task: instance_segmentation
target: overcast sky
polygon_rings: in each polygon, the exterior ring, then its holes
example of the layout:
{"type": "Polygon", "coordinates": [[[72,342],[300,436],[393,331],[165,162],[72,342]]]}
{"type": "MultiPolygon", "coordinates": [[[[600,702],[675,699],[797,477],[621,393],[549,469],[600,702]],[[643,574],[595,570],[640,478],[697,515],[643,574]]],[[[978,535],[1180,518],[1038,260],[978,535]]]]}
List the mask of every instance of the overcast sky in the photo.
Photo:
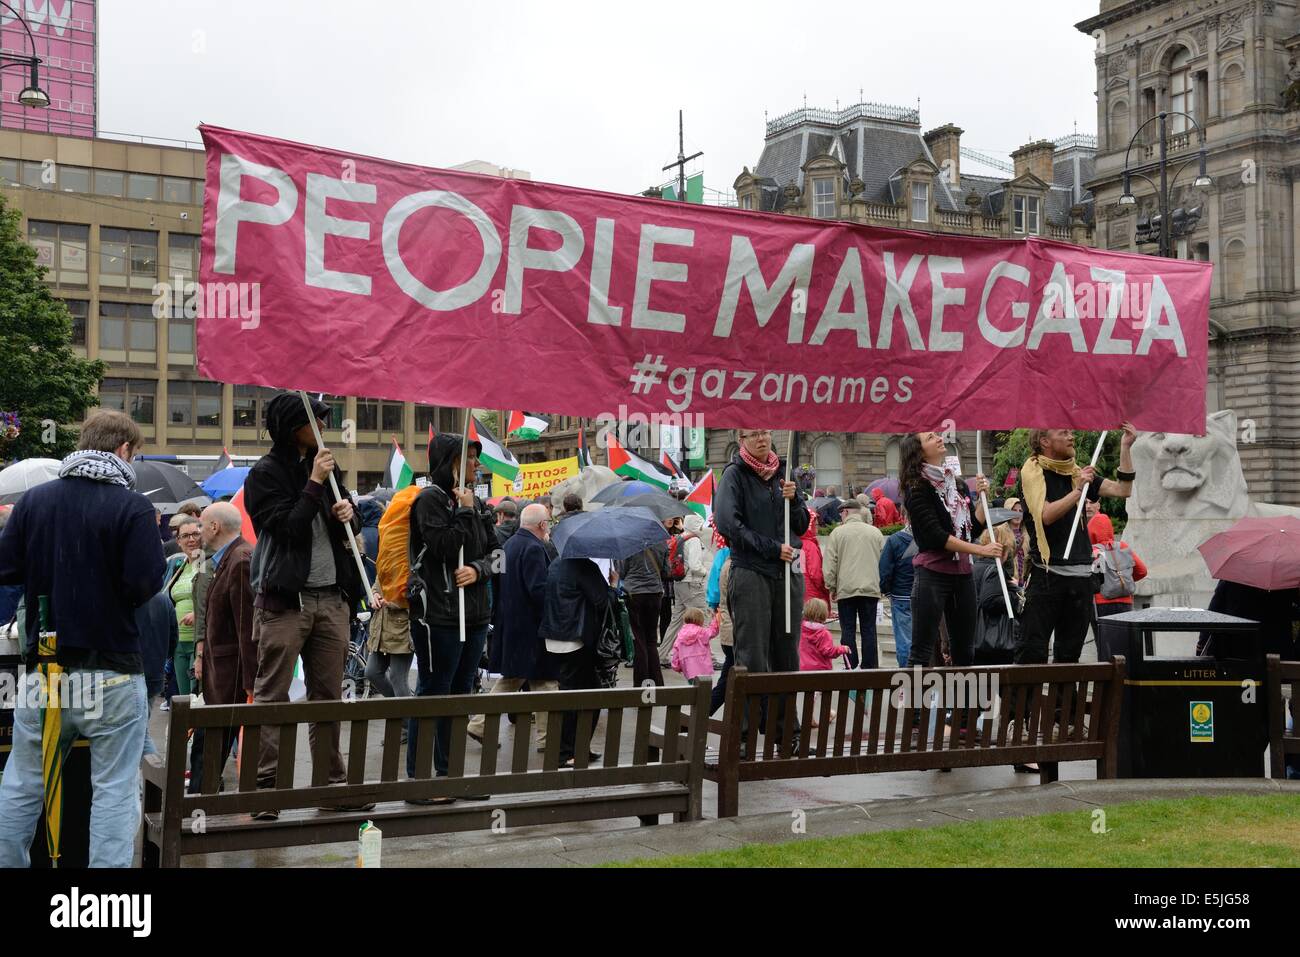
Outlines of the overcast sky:
{"type": "Polygon", "coordinates": [[[807,105],[834,109],[859,99],[920,108],[923,129],[953,122],[964,129],[963,145],[1004,155],[1033,139],[1096,131],[1094,42],[1072,26],[1098,10],[1098,0],[924,0],[906,5],[879,2],[815,5],[751,1],[668,3],[491,0],[100,0],[99,129],[196,141],[199,121],[424,165],[449,166],[475,158],[530,171],[534,179],[630,194],[668,179],[660,168],[677,156],[677,108],[685,109],[686,153],[702,150],[706,186],[728,190],[744,165],[754,166],[763,146],[764,119],[807,105]]]}

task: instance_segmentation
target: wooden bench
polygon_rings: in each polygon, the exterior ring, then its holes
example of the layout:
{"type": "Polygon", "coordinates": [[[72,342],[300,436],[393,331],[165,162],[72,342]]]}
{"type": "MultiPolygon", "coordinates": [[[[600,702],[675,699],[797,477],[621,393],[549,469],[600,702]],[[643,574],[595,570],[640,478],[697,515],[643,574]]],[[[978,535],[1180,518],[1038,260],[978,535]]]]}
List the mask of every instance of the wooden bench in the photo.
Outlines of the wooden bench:
{"type": "MultiPolygon", "coordinates": [[[[705,726],[710,690],[707,680],[699,679],[692,685],[672,688],[598,690],[191,707],[188,695],[172,699],[165,763],[145,760],[144,866],[177,867],[182,855],[354,841],[361,823],[370,819],[390,837],[636,816],[651,825],[664,813],[679,821],[701,818],[705,726]],[[300,726],[308,722],[340,722],[347,782],[328,784],[328,760],[314,760],[311,782],[295,782],[295,760],[300,726]],[[186,743],[189,730],[205,729],[208,742],[219,741],[221,731],[243,727],[240,764],[234,788],[221,791],[221,747],[204,748],[202,794],[185,794],[186,743]],[[257,789],[257,757],[261,735],[275,734],[279,743],[278,775],[274,788],[257,789]],[[684,734],[671,737],[659,753],[650,746],[652,711],[664,707],[666,720],[676,726],[685,706],[697,717],[687,721],[684,734]],[[561,713],[579,710],[574,768],[560,767],[561,713]],[[434,777],[433,748],[437,718],[451,718],[448,776],[434,777]],[[419,721],[414,778],[406,778],[401,732],[407,718],[419,721]],[[532,721],[551,714],[541,768],[535,768],[532,721]],[[468,722],[473,713],[487,716],[481,755],[469,754],[468,722]],[[491,800],[432,806],[406,805],[405,799],[465,796],[491,794],[491,800]],[[382,730],[378,778],[367,774],[371,725],[382,730]],[[513,742],[499,743],[503,716],[515,716],[513,742]],[[349,812],[321,811],[320,806],[357,806],[376,801],[374,810],[349,812]],[[594,740],[594,711],[604,711],[605,735],[594,740]],[[264,810],[280,811],[278,820],[252,820],[249,813],[264,810]],[[620,758],[625,728],[631,733],[631,757],[620,758]],[[603,749],[602,760],[589,765],[588,752],[603,749]]],[[[320,747],[328,747],[329,735],[320,734],[320,747]]]]}
{"type": "Polygon", "coordinates": [[[1269,737],[1271,776],[1276,779],[1286,779],[1286,756],[1300,754],[1300,699],[1300,661],[1284,661],[1277,655],[1268,655],[1267,659],[1266,678],[1268,701],[1269,737]],[[1282,691],[1286,684],[1290,684],[1290,707],[1296,720],[1290,733],[1286,732],[1286,704],[1282,691]]]}
{"type": "MultiPolygon", "coordinates": [[[[738,815],[739,785],[745,781],[1035,763],[1040,764],[1042,783],[1055,781],[1061,761],[1096,760],[1098,778],[1116,777],[1118,721],[1125,665],[1122,655],[1112,663],[922,669],[922,683],[932,674],[942,688],[950,681],[996,683],[998,702],[976,727],[981,711],[977,703],[954,709],[952,725],[944,724],[943,709],[922,698],[917,709],[901,706],[897,685],[903,678],[915,684],[915,670],[853,670],[822,672],[752,673],[736,666],[730,671],[722,720],[709,720],[709,731],[720,736],[718,750],[705,752],[705,778],[718,784],[718,818],[738,815]],[[794,724],[788,721],[778,736],[779,701],[784,698],[793,713],[799,705],[800,747],[793,748],[794,724]],[[766,727],[760,727],[761,699],[767,697],[766,727]],[[940,711],[931,739],[930,711],[940,711]],[[820,693],[820,707],[814,715],[815,693],[820,693]],[[747,733],[741,738],[747,712],[747,733]]],[[[692,726],[694,715],[680,715],[677,723],[682,733],[692,726]]],[[[655,746],[670,739],[658,733],[650,740],[655,746]]]]}

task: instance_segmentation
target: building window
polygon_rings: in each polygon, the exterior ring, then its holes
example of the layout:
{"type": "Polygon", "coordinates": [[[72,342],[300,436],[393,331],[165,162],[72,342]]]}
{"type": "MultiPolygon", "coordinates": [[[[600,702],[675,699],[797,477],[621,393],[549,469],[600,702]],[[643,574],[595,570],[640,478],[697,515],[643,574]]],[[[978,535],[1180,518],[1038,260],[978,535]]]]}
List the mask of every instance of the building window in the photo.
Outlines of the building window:
{"type": "Polygon", "coordinates": [[[47,268],[46,281],[54,285],[84,289],[88,287],[87,254],[89,226],[29,220],[28,226],[29,242],[37,251],[37,264],[47,268]]]}
{"type": "Polygon", "coordinates": [[[221,398],[222,387],[220,383],[201,381],[182,381],[174,380],[169,383],[168,396],[168,426],[190,426],[212,428],[220,428],[221,398]]]}
{"type": "Polygon", "coordinates": [[[1245,100],[1244,93],[1245,86],[1244,79],[1244,71],[1240,63],[1235,62],[1228,65],[1223,71],[1220,86],[1220,113],[1224,116],[1232,116],[1241,112],[1244,107],[1245,100]]]}
{"type": "Polygon", "coordinates": [[[277,390],[255,386],[235,385],[233,389],[232,417],[234,427],[261,429],[264,419],[265,406],[277,394],[277,390]]]}
{"type": "Polygon", "coordinates": [[[154,316],[151,305],[100,302],[99,343],[101,350],[117,354],[102,356],[108,361],[155,366],[157,359],[157,321],[154,316]]]}
{"type": "Polygon", "coordinates": [[[87,343],[87,325],[89,302],[85,300],[64,300],[71,317],[71,337],[70,341],[73,346],[85,347],[87,343]]]}
{"type": "Polygon", "coordinates": [[[885,476],[893,478],[898,478],[901,462],[901,452],[899,440],[893,439],[888,442],[885,451],[885,476]]]}
{"type": "Polygon", "coordinates": [[[1015,233],[1035,235],[1040,234],[1039,217],[1040,203],[1039,198],[1020,195],[1015,195],[1013,199],[1013,227],[1015,233]]]}
{"type": "Polygon", "coordinates": [[[437,432],[437,417],[438,411],[437,407],[422,405],[415,405],[415,432],[417,442],[426,441],[431,424],[437,432]]]}
{"type": "Polygon", "coordinates": [[[345,407],[346,399],[342,396],[333,396],[328,394],[323,397],[322,401],[329,406],[329,412],[325,420],[327,429],[341,429],[345,418],[345,407]]]}
{"type": "Polygon", "coordinates": [[[1179,115],[1180,111],[1195,117],[1195,80],[1187,65],[1191,59],[1190,52],[1185,48],[1180,48],[1170,62],[1170,109],[1172,114],[1169,118],[1172,132],[1177,133],[1185,132],[1190,128],[1187,116],[1179,115]]]}
{"type": "Polygon", "coordinates": [[[187,179],[170,177],[162,177],[162,201],[170,203],[190,204],[192,200],[192,192],[191,181],[187,179]]]}
{"type": "Polygon", "coordinates": [[[125,175],[120,172],[96,169],[93,174],[94,188],[94,194],[119,198],[123,196],[125,185],[125,175]]]}
{"type": "Polygon", "coordinates": [[[813,180],[814,216],[818,218],[835,218],[836,214],[835,189],[834,181],[827,178],[813,180]]]}
{"type": "Polygon", "coordinates": [[[58,168],[58,187],[60,191],[79,193],[90,193],[90,170],[85,167],[63,165],[58,168]]]}
{"type": "Polygon", "coordinates": [[[1222,277],[1222,293],[1225,299],[1232,301],[1244,299],[1246,288],[1246,271],[1245,244],[1239,239],[1234,239],[1225,246],[1221,271],[1217,271],[1222,277]]]}
{"type": "Polygon", "coordinates": [[[127,198],[135,200],[150,201],[157,201],[159,197],[159,177],[155,175],[130,173],[127,179],[127,198]]]}
{"type": "Polygon", "coordinates": [[[748,210],[752,210],[754,207],[752,194],[744,194],[740,199],[740,208],[748,210]]]}
{"type": "Polygon", "coordinates": [[[100,227],[100,286],[105,287],[150,291],[157,280],[158,268],[158,232],[146,230],[130,230],[100,227]]]}
{"type": "Polygon", "coordinates": [[[356,487],[359,494],[368,494],[378,488],[385,476],[383,472],[365,471],[359,471],[357,475],[356,487]]]}
{"type": "Polygon", "coordinates": [[[198,262],[198,236],[179,233],[169,233],[167,239],[168,257],[167,278],[178,276],[192,282],[196,277],[198,262]]]}
{"type": "Polygon", "coordinates": [[[0,185],[17,185],[19,181],[18,169],[19,165],[17,159],[6,159],[0,158],[0,185]]]}
{"type": "Polygon", "coordinates": [[[1129,110],[1127,101],[1118,99],[1112,107],[1110,117],[1108,134],[1109,140],[1108,146],[1112,149],[1119,149],[1127,146],[1129,135],[1129,110]]]}
{"type": "Polygon", "coordinates": [[[841,487],[843,478],[842,459],[842,451],[839,444],[836,440],[827,438],[820,441],[814,446],[813,455],[813,466],[815,470],[819,487],[824,490],[833,487],[837,489],[841,487]]]}
{"type": "Polygon", "coordinates": [[[911,186],[911,218],[913,222],[929,222],[929,183],[915,182],[911,186]]]}
{"type": "Polygon", "coordinates": [[[50,190],[54,188],[55,175],[53,169],[47,174],[45,165],[41,162],[25,161],[21,164],[22,181],[23,185],[31,189],[50,190]]]}
{"type": "Polygon", "coordinates": [[[192,363],[195,352],[195,319],[185,316],[183,311],[178,312],[173,310],[168,319],[168,339],[167,350],[170,358],[174,356],[180,361],[186,364],[192,363]]]}
{"type": "Polygon", "coordinates": [[[146,379],[133,379],[105,378],[101,384],[99,393],[100,407],[125,412],[141,425],[152,426],[156,423],[154,411],[157,384],[156,380],[146,379]]]}

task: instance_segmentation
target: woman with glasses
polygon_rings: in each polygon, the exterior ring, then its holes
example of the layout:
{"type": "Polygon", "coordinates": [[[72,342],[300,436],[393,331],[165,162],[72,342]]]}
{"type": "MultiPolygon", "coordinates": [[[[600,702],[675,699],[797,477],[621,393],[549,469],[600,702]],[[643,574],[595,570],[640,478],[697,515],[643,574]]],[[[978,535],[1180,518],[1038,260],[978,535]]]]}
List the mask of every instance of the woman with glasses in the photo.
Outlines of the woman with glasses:
{"type": "Polygon", "coordinates": [[[186,559],[174,570],[164,589],[173,603],[178,625],[178,640],[173,661],[178,694],[187,695],[198,692],[192,677],[195,652],[195,581],[202,560],[201,525],[198,519],[182,523],[177,530],[177,540],[186,559]]]}

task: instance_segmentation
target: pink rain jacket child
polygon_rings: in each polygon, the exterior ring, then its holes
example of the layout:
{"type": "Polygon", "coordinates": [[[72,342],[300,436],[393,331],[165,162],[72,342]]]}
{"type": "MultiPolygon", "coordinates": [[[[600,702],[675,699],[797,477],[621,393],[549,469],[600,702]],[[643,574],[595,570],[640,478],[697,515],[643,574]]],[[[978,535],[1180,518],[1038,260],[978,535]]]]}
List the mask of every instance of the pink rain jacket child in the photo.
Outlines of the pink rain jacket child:
{"type": "Polygon", "coordinates": [[[682,626],[674,643],[671,659],[671,667],[689,680],[701,675],[711,676],[713,672],[713,661],[710,642],[718,633],[718,623],[716,617],[707,627],[688,623],[682,626]]]}
{"type": "Polygon", "coordinates": [[[825,624],[804,620],[802,624],[800,647],[800,669],[806,671],[832,670],[834,657],[848,655],[849,648],[836,642],[825,624]]]}

